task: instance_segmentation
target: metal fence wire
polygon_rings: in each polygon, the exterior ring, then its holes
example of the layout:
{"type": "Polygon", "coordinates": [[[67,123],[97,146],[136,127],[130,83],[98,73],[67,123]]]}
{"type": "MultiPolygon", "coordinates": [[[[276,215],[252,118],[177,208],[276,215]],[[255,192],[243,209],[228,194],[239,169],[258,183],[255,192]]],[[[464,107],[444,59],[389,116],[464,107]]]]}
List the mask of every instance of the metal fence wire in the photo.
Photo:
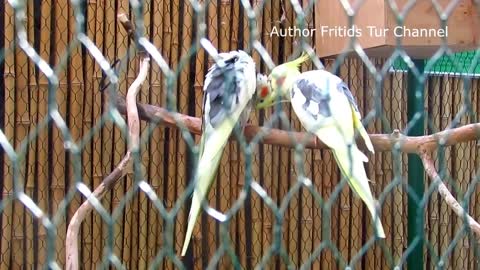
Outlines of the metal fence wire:
{"type": "MultiPolygon", "coordinates": [[[[88,197],[95,210],[86,215],[77,234],[79,268],[174,269],[354,269],[480,269],[479,237],[473,223],[480,219],[479,154],[476,131],[480,106],[480,49],[453,55],[445,40],[436,54],[424,61],[409,58],[400,42],[389,58],[368,57],[354,37],[349,45],[353,53],[322,59],[314,57],[315,35],[302,37],[271,35],[272,28],[315,28],[315,19],[323,15],[312,0],[254,1],[241,0],[195,1],[78,0],[34,1],[11,0],[0,3],[1,52],[0,57],[0,168],[1,203],[0,269],[72,268],[66,262],[67,229],[75,213],[88,197]],[[309,52],[312,61],[302,66],[302,71],[324,68],[340,76],[349,87],[357,102],[367,131],[374,138],[397,138],[390,148],[376,151],[365,165],[373,194],[379,200],[386,239],[374,239],[371,218],[363,202],[355,195],[342,176],[330,150],[311,147],[294,147],[262,142],[272,128],[298,132],[304,131],[290,104],[284,103],[265,110],[252,110],[249,124],[268,128],[250,140],[240,132],[226,145],[216,178],[207,199],[210,210],[201,212],[187,256],[180,256],[186,228],[198,152],[199,136],[190,128],[202,115],[203,86],[208,68],[215,63],[211,48],[221,52],[243,49],[254,58],[257,72],[268,74],[274,66],[309,52]],[[106,181],[128,153],[130,140],[124,98],[139,73],[142,47],[151,59],[146,79],[138,94],[141,146],[130,154],[132,164],[112,187],[106,181]],[[432,141],[436,178],[428,174],[415,150],[405,151],[404,146],[413,140],[402,137],[436,133],[445,130],[453,131],[432,141]],[[116,16],[124,12],[134,25],[134,38],[130,39],[116,16]],[[89,195],[103,183],[107,193],[100,199],[89,195]]],[[[431,1],[438,14],[438,25],[445,25],[453,7],[470,3],[477,19],[480,13],[480,1],[431,1]]],[[[384,1],[401,25],[416,1],[400,4],[395,1],[384,1]]],[[[347,1],[341,1],[353,26],[358,3],[351,8],[347,1]]],[[[290,136],[296,146],[305,143],[290,136]]]]}

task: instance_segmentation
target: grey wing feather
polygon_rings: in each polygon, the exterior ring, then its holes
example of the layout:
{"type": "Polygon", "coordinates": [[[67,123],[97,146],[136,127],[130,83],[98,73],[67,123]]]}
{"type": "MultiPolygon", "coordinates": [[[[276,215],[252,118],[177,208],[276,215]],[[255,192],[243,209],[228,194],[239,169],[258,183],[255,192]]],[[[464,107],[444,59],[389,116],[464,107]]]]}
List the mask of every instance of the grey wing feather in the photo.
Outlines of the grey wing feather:
{"type": "Polygon", "coordinates": [[[358,106],[353,96],[353,95],[346,84],[344,82],[340,82],[342,83],[339,83],[338,88],[339,90],[343,91],[343,92],[347,98],[351,105],[352,105],[356,112],[359,112],[358,106]]]}
{"type": "MultiPolygon", "coordinates": [[[[318,114],[324,117],[328,117],[331,116],[331,111],[329,105],[330,97],[327,91],[322,91],[315,83],[310,81],[307,79],[301,79],[296,82],[296,86],[305,99],[305,103],[303,105],[304,110],[310,113],[314,119],[317,119],[318,114]],[[311,105],[318,108],[314,112],[310,110],[311,105]]],[[[295,96],[295,91],[292,91],[292,98],[294,94],[295,96]]]]}
{"type": "Polygon", "coordinates": [[[223,53],[219,55],[223,64],[215,64],[212,66],[207,74],[207,83],[204,88],[204,90],[209,98],[210,111],[208,116],[212,126],[215,127],[220,123],[235,109],[235,105],[239,104],[239,95],[242,83],[246,78],[244,76],[244,71],[250,58],[245,53],[233,51],[235,52],[223,53]],[[248,59],[245,58],[246,55],[248,59]]]}

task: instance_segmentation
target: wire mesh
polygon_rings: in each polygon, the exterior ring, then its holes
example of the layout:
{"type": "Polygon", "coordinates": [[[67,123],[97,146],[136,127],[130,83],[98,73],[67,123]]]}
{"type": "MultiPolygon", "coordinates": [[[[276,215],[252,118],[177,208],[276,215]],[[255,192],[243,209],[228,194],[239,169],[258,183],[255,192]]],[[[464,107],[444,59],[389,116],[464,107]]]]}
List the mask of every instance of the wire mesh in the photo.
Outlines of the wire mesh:
{"type": "MultiPolygon", "coordinates": [[[[300,39],[290,36],[270,35],[273,26],[285,29],[291,26],[313,29],[317,11],[313,8],[316,1],[229,1],[102,0],[90,1],[33,1],[11,0],[0,3],[0,28],[3,32],[0,62],[0,160],[1,212],[0,269],[39,268],[66,268],[65,246],[67,226],[88,193],[98,187],[123,158],[128,148],[127,125],[114,101],[116,96],[124,97],[138,72],[137,42],[131,41],[115,16],[125,11],[135,25],[136,33],[152,58],[148,78],[138,97],[138,102],[164,107],[171,111],[201,118],[205,76],[215,57],[200,42],[203,38],[220,52],[241,49],[252,55],[259,72],[268,73],[272,67],[315,47],[315,36],[300,39]],[[120,63],[108,68],[118,58],[120,63]]],[[[221,222],[203,211],[186,257],[179,256],[186,228],[199,137],[182,128],[165,127],[162,122],[141,121],[141,148],[133,159],[135,170],[127,173],[101,201],[82,223],[79,236],[79,257],[81,268],[174,269],[240,269],[336,269],[340,268],[383,269],[406,266],[408,259],[423,257],[421,268],[479,269],[479,246],[474,234],[444,201],[425,174],[425,192],[416,199],[417,206],[423,209],[423,234],[416,236],[424,242],[420,254],[412,253],[413,244],[408,241],[408,226],[417,220],[408,216],[408,155],[395,149],[370,155],[366,167],[373,193],[381,201],[381,218],[387,233],[386,240],[375,240],[368,211],[342,178],[331,151],[315,149],[296,149],[254,142],[246,144],[245,138],[227,143],[216,180],[208,197],[208,205],[226,214],[227,221],[221,222]]],[[[368,132],[390,134],[396,129],[406,134],[412,124],[407,115],[408,72],[412,62],[399,43],[392,58],[368,58],[360,47],[349,44],[355,55],[322,60],[324,67],[344,79],[357,101],[368,132]]],[[[424,99],[418,112],[425,117],[425,135],[478,122],[480,49],[454,56],[445,42],[441,52],[426,61],[425,76],[413,72],[417,79],[424,80],[424,99]]],[[[478,144],[471,141],[437,149],[435,164],[450,191],[474,219],[480,220],[480,189],[478,185],[478,144]]],[[[277,108],[253,111],[249,118],[252,125],[296,131],[303,129],[290,104],[280,104],[277,108]]],[[[306,64],[303,71],[323,67],[315,64],[306,64]]],[[[473,0],[474,8],[477,18],[480,3],[473,0]]],[[[395,1],[385,1],[389,8],[396,9],[395,1]]],[[[441,10],[439,17],[448,17],[448,12],[441,10]]],[[[452,6],[461,5],[463,1],[452,1],[452,6]]],[[[346,9],[354,15],[356,9],[346,9]]]]}

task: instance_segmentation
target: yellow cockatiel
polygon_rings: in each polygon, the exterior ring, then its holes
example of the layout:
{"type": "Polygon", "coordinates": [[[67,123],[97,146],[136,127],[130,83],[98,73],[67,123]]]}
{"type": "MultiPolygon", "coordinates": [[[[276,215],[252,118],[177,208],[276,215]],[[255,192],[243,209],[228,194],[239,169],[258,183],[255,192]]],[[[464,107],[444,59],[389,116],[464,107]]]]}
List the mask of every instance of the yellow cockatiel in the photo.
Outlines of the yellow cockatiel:
{"type": "Polygon", "coordinates": [[[376,206],[377,202],[374,198],[370,189],[369,183],[363,163],[368,161],[366,155],[359,150],[355,141],[355,131],[359,132],[369,151],[374,152],[374,148],[366,131],[361,122],[361,116],[352,94],[346,84],[337,76],[325,70],[314,70],[301,73],[298,69],[302,63],[308,60],[308,55],[303,55],[297,59],[278,66],[273,69],[268,78],[268,88],[261,87],[262,91],[258,94],[256,108],[265,108],[271,106],[279,101],[290,101],[293,109],[305,129],[315,135],[331,149],[342,173],[347,179],[349,185],[354,191],[365,203],[374,220],[376,235],[381,238],[385,238],[385,233],[376,206]]]}

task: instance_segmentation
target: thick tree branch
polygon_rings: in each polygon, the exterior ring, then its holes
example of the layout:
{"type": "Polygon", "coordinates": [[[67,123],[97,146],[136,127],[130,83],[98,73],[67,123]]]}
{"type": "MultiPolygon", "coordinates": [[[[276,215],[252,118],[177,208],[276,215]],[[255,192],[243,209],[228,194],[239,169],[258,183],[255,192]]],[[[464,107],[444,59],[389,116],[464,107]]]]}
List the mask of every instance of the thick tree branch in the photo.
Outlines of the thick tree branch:
{"type": "MultiPolygon", "coordinates": [[[[124,176],[128,170],[127,168],[131,158],[132,152],[138,150],[140,139],[140,120],[138,115],[136,98],[141,86],[147,77],[149,68],[149,59],[146,55],[142,55],[139,74],[136,79],[128,89],[125,107],[128,121],[129,141],[128,151],[122,160],[117,166],[102,182],[94,191],[90,196],[94,196],[97,200],[101,200],[102,197],[115,186],[116,182],[124,176]]],[[[78,237],[81,224],[88,214],[93,210],[93,206],[88,199],[77,209],[77,210],[71,220],[67,229],[66,244],[66,269],[75,270],[79,269],[78,246],[78,237]]]]}
{"type": "MultiPolygon", "coordinates": [[[[452,129],[443,131],[430,135],[414,137],[401,135],[397,131],[392,134],[369,134],[376,151],[380,152],[392,150],[397,142],[401,152],[410,153],[417,153],[420,148],[431,151],[437,148],[442,140],[443,146],[449,146],[454,144],[480,139],[480,123],[476,123],[452,129]]],[[[258,133],[263,132],[261,143],[294,148],[298,142],[304,142],[305,148],[318,149],[328,149],[326,145],[315,137],[306,133],[296,132],[292,132],[276,129],[269,129],[251,125],[247,125],[244,131],[244,135],[247,140],[253,139],[258,133]]],[[[201,120],[202,119],[178,113],[168,112],[165,108],[147,104],[138,104],[139,114],[142,120],[153,122],[157,122],[168,127],[177,128],[176,117],[191,132],[195,134],[201,134],[201,120]]],[[[123,97],[117,96],[116,104],[118,109],[122,114],[126,114],[126,105],[123,97]]],[[[363,142],[359,138],[359,144],[363,146],[363,142]]]]}
{"type": "Polygon", "coordinates": [[[468,224],[470,228],[477,236],[480,241],[480,224],[471,217],[463,208],[460,204],[450,192],[439,176],[429,152],[423,149],[419,153],[423,163],[426,172],[432,182],[431,185],[438,185],[437,189],[439,193],[443,198],[447,204],[457,215],[457,216],[463,220],[466,217],[468,224]]]}

